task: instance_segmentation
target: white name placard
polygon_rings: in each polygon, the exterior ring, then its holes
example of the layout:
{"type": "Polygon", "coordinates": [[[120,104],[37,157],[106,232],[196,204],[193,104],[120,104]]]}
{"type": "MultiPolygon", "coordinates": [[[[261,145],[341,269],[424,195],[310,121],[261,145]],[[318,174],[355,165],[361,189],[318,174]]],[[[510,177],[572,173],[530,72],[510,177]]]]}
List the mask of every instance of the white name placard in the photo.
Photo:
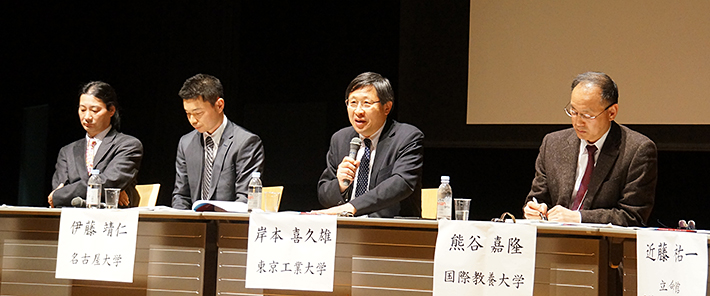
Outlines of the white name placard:
{"type": "Polygon", "coordinates": [[[434,259],[434,279],[433,290],[435,295],[533,295],[536,246],[536,227],[529,225],[512,224],[488,222],[440,220],[434,259]]]}
{"type": "Polygon", "coordinates": [[[700,295],[706,295],[708,270],[707,235],[685,232],[648,230],[637,230],[637,295],[661,296],[700,295]]]}
{"type": "Polygon", "coordinates": [[[132,210],[115,210],[71,208],[63,208],[61,213],[55,278],[109,281],[133,283],[133,274],[135,258],[138,218],[138,211],[132,210]]]}
{"type": "Polygon", "coordinates": [[[333,288],[337,226],[337,217],[328,215],[298,215],[283,213],[262,213],[252,212],[250,216],[249,225],[246,281],[245,288],[274,289],[303,290],[332,292],[333,288]]]}

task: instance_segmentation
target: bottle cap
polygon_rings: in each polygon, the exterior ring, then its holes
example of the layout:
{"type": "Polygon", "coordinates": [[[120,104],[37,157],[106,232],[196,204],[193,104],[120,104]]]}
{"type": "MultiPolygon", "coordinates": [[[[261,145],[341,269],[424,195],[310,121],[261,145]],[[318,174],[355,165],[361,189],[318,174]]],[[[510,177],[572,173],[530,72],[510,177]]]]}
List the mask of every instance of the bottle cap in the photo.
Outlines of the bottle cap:
{"type": "Polygon", "coordinates": [[[92,175],[96,175],[100,174],[100,170],[96,169],[92,169],[91,172],[92,175]]]}
{"type": "Polygon", "coordinates": [[[254,171],[256,172],[254,172],[251,174],[252,178],[260,178],[261,175],[260,172],[254,171]]]}
{"type": "Polygon", "coordinates": [[[448,182],[450,181],[450,177],[448,176],[441,176],[441,182],[448,182]]]}

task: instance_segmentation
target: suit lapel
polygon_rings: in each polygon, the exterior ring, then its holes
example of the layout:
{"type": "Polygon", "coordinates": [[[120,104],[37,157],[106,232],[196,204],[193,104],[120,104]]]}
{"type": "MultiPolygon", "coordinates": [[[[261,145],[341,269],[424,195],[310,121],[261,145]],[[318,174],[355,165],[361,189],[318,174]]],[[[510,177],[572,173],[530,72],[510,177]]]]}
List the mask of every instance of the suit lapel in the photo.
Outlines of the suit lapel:
{"type": "Polygon", "coordinates": [[[602,183],[612,168],[618,157],[621,137],[620,127],[614,121],[612,124],[611,129],[597,160],[588,188],[582,209],[586,209],[590,208],[596,195],[600,188],[602,183]]]}
{"type": "Polygon", "coordinates": [[[580,142],[581,140],[577,137],[573,129],[567,139],[567,146],[564,150],[561,163],[570,163],[574,165],[559,166],[563,171],[561,175],[566,177],[563,181],[561,193],[561,202],[560,204],[568,208],[572,206],[573,200],[572,194],[575,186],[580,142]]]}
{"type": "Polygon", "coordinates": [[[187,167],[187,172],[191,194],[195,199],[201,190],[201,181],[204,159],[204,152],[202,134],[197,131],[184,153],[187,167]]]}
{"type": "Polygon", "coordinates": [[[117,133],[116,130],[112,128],[107,134],[102,141],[101,145],[99,147],[98,151],[97,151],[93,160],[93,167],[99,170],[99,164],[102,164],[103,159],[106,157],[107,153],[115,143],[114,142],[117,133]]]}
{"type": "Polygon", "coordinates": [[[213,165],[212,179],[210,185],[209,194],[210,198],[214,193],[220,180],[219,176],[224,164],[227,153],[231,147],[234,139],[234,126],[229,120],[223,132],[218,146],[213,165]]]}
{"type": "Polygon", "coordinates": [[[87,147],[86,136],[85,138],[75,145],[72,152],[74,157],[76,161],[71,161],[68,163],[74,163],[73,168],[81,179],[85,179],[88,180],[88,171],[86,165],[86,145],[87,147]]]}
{"type": "Polygon", "coordinates": [[[384,128],[379,138],[376,150],[377,150],[373,164],[373,166],[370,170],[371,172],[370,181],[368,185],[368,189],[373,189],[377,184],[379,169],[383,167],[382,162],[383,164],[386,154],[387,156],[391,145],[391,139],[395,134],[394,125],[392,120],[387,120],[384,128]]]}

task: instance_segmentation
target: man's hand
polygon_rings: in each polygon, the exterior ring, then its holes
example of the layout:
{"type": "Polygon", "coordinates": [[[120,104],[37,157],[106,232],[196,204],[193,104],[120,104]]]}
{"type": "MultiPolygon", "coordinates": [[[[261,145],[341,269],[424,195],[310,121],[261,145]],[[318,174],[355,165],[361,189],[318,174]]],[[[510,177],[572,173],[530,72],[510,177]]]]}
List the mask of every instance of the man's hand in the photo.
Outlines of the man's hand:
{"type": "Polygon", "coordinates": [[[345,191],[349,186],[345,186],[343,183],[344,180],[349,180],[351,185],[354,179],[356,170],[359,166],[360,162],[346,155],[343,160],[338,166],[336,174],[341,193],[345,191]]]}
{"type": "Polygon", "coordinates": [[[60,183],[58,187],[53,190],[48,196],[48,202],[50,206],[50,208],[54,208],[53,199],[53,193],[57,190],[63,187],[65,185],[62,183],[60,183]]]}
{"type": "Polygon", "coordinates": [[[316,214],[338,215],[344,212],[348,212],[354,214],[356,213],[356,209],[349,203],[348,203],[337,206],[336,206],[326,209],[314,211],[310,212],[316,214]]]}
{"type": "Polygon", "coordinates": [[[533,201],[529,201],[523,209],[524,211],[524,215],[526,219],[535,220],[541,220],[543,216],[548,217],[548,209],[546,203],[539,203],[535,200],[531,200],[533,201]]]}
{"type": "Polygon", "coordinates": [[[548,221],[562,222],[581,223],[581,213],[577,211],[573,211],[559,205],[557,205],[548,211],[548,221]]]}
{"type": "Polygon", "coordinates": [[[126,192],[122,190],[120,193],[119,198],[118,204],[121,206],[127,206],[130,204],[129,197],[128,197],[126,192]]]}

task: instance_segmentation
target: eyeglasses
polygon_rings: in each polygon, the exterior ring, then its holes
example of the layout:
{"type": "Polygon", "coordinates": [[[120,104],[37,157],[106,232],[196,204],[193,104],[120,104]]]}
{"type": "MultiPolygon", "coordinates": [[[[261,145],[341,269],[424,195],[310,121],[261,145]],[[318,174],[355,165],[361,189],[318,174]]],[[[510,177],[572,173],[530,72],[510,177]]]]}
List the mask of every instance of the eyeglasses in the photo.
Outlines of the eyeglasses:
{"type": "Polygon", "coordinates": [[[570,117],[578,116],[583,119],[586,120],[593,120],[602,114],[614,104],[611,104],[604,109],[603,111],[598,114],[593,116],[585,113],[580,113],[572,108],[571,104],[569,103],[565,106],[564,110],[566,114],[570,117]]]}
{"type": "Polygon", "coordinates": [[[356,100],[345,100],[345,104],[347,108],[357,109],[358,105],[360,105],[362,109],[367,109],[371,108],[374,104],[379,103],[380,103],[380,101],[376,101],[374,102],[366,100],[361,102],[356,100]]]}

